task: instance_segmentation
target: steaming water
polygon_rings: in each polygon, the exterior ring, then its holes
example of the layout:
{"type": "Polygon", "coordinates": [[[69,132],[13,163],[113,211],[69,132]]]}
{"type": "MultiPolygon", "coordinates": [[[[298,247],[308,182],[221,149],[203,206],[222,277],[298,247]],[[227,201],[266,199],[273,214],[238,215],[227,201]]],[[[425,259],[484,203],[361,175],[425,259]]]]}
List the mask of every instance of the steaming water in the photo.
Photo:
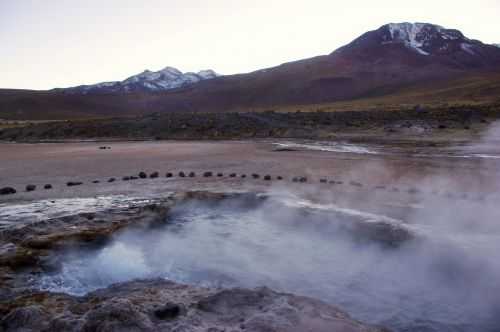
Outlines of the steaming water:
{"type": "Polygon", "coordinates": [[[345,216],[372,223],[383,222],[400,222],[387,217],[330,206],[320,206],[303,202],[288,205],[285,198],[273,198],[259,203],[234,200],[215,205],[192,203],[175,208],[163,227],[159,229],[130,231],[117,237],[110,245],[93,251],[68,254],[64,261],[62,271],[54,275],[45,275],[39,282],[39,288],[81,294],[118,282],[136,278],[163,277],[179,282],[208,286],[236,286],[251,287],[265,285],[279,290],[316,297],[339,306],[358,319],[391,327],[397,331],[498,331],[500,324],[500,265],[497,261],[499,233],[483,233],[468,237],[466,233],[446,237],[435,231],[435,236],[394,248],[370,241],[358,241],[348,233],[339,230],[339,223],[348,222],[345,216]]]}

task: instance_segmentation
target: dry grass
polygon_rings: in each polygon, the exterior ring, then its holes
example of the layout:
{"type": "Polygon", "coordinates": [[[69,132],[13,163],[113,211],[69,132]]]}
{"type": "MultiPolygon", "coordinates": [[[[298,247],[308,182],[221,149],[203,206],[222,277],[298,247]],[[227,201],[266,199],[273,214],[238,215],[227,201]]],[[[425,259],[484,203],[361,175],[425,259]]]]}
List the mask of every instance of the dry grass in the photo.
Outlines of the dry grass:
{"type": "Polygon", "coordinates": [[[335,111],[350,111],[383,110],[389,111],[396,110],[404,110],[413,109],[418,105],[425,108],[443,108],[500,104],[500,74],[493,74],[486,76],[475,76],[444,83],[439,82],[431,83],[425,86],[418,85],[401,89],[398,93],[380,97],[364,98],[352,100],[321,104],[282,106],[272,108],[252,109],[252,111],[261,111],[294,112],[298,111],[305,112],[326,111],[330,112],[335,111]]]}

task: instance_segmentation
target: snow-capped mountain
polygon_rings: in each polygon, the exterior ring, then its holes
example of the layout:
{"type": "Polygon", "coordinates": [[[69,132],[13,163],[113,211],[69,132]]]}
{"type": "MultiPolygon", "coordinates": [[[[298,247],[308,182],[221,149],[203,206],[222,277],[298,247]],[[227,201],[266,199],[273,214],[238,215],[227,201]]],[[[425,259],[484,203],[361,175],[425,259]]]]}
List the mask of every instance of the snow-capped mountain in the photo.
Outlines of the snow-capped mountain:
{"type": "Polygon", "coordinates": [[[181,87],[202,81],[218,77],[219,75],[212,70],[204,70],[197,73],[189,72],[183,73],[177,69],[172,67],[167,67],[156,72],[148,70],[136,75],[130,77],[122,81],[105,82],[92,85],[85,85],[64,89],[57,89],[69,93],[77,94],[100,93],[135,92],[143,91],[150,92],[155,92],[164,91],[181,87]]]}
{"type": "Polygon", "coordinates": [[[401,53],[397,55],[396,50],[400,49],[405,49],[417,55],[432,58],[433,60],[428,59],[428,61],[447,61],[450,65],[453,61],[457,67],[485,67],[493,64],[498,65],[498,48],[493,45],[485,44],[478,40],[470,39],[465,36],[458,30],[452,29],[448,29],[438,25],[426,23],[406,23],[391,23],[383,26],[376,30],[367,32],[349,44],[336,51],[337,53],[359,51],[366,54],[370,53],[376,56],[382,56],[390,53],[393,60],[401,59],[411,57],[409,54],[405,55],[401,53]]]}

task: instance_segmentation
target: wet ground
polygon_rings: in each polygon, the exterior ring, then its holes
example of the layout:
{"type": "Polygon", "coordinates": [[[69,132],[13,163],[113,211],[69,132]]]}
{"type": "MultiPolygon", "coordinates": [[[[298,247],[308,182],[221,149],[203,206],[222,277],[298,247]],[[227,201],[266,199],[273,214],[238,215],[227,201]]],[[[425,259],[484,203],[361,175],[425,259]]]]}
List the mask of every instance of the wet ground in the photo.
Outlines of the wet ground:
{"type": "Polygon", "coordinates": [[[69,252],[61,271],[36,280],[36,287],[79,294],[117,282],[139,277],[165,277],[176,281],[211,286],[270,286],[280,290],[313,296],[340,306],[358,319],[391,327],[398,331],[495,331],[500,306],[497,299],[500,268],[495,258],[500,237],[500,211],[497,207],[500,169],[500,147],[496,131],[494,127],[489,131],[473,139],[448,141],[428,139],[414,140],[398,139],[315,141],[302,140],[201,142],[140,142],[37,144],[0,144],[0,187],[11,186],[19,190],[17,194],[0,197],[0,229],[9,229],[45,219],[143,204],[177,191],[199,190],[267,193],[275,203],[247,207],[228,205],[214,207],[202,204],[182,206],[175,210],[164,229],[153,232],[130,232],[119,235],[108,246],[87,252],[69,252]],[[347,233],[340,234],[334,225],[340,221],[380,225],[383,230],[366,242],[351,234],[366,234],[365,228],[356,226],[347,233]],[[382,245],[389,226],[410,231],[418,241],[403,245],[382,245]],[[159,178],[122,181],[123,176],[137,175],[140,171],[161,173],[159,178]],[[26,184],[37,184],[36,191],[24,192],[26,184]],[[197,173],[195,177],[179,177],[180,171],[197,173]],[[82,181],[81,186],[67,187],[67,181],[82,181]],[[213,171],[213,177],[202,177],[204,171],[213,171]],[[307,177],[307,182],[295,182],[295,177],[307,177]],[[48,183],[54,186],[50,191],[41,188],[48,183]],[[267,173],[272,176],[271,182],[262,179],[267,173]],[[172,172],[174,177],[166,178],[166,172],[172,172]],[[116,182],[106,182],[112,176],[116,182]]]}

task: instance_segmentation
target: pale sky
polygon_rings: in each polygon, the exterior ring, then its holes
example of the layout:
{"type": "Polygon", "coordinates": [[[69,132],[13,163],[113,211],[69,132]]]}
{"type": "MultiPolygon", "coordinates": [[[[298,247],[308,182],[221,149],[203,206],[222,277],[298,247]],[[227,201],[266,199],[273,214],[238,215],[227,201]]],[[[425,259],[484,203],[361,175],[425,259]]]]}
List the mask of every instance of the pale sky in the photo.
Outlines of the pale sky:
{"type": "Polygon", "coordinates": [[[128,0],[0,0],[0,88],[46,89],[124,79],[145,69],[158,70],[170,65],[184,71],[198,71],[202,69],[212,69],[222,74],[242,73],[331,52],[369,30],[373,30],[388,22],[427,22],[461,30],[467,36],[488,43],[500,43],[500,0],[420,0],[416,1],[316,0],[128,0]]]}

